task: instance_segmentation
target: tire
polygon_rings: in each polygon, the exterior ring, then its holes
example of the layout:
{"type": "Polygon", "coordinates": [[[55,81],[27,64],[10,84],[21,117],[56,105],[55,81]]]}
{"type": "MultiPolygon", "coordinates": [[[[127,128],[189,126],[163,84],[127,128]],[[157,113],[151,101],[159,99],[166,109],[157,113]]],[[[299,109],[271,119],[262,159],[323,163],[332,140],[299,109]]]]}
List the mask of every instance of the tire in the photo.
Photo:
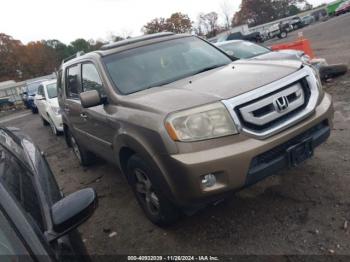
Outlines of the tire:
{"type": "Polygon", "coordinates": [[[282,31],[278,36],[279,40],[280,39],[286,38],[288,34],[287,33],[286,31],[282,31]]]}
{"type": "Polygon", "coordinates": [[[342,75],[346,73],[348,69],[347,65],[343,64],[334,64],[336,65],[331,65],[321,66],[319,70],[320,77],[323,81],[328,79],[342,75]]]}
{"type": "Polygon", "coordinates": [[[33,107],[31,107],[32,114],[37,114],[38,113],[38,109],[33,107]]]}
{"type": "Polygon", "coordinates": [[[85,149],[80,145],[79,145],[77,141],[71,133],[69,132],[71,144],[72,146],[73,152],[77,158],[81,166],[88,166],[92,165],[95,161],[95,156],[90,152],[85,149]]]}
{"type": "Polygon", "coordinates": [[[61,132],[57,130],[57,129],[52,119],[49,117],[49,124],[53,134],[56,136],[62,135],[61,134],[61,132]]]}
{"type": "Polygon", "coordinates": [[[41,116],[43,126],[47,126],[50,124],[42,117],[41,116]]]}
{"type": "Polygon", "coordinates": [[[159,226],[165,226],[170,225],[174,223],[179,219],[180,215],[179,209],[165,197],[160,188],[157,187],[154,182],[154,175],[156,172],[142,157],[137,154],[133,154],[129,159],[127,165],[127,175],[129,183],[130,184],[138,202],[148,219],[153,223],[159,226]]]}

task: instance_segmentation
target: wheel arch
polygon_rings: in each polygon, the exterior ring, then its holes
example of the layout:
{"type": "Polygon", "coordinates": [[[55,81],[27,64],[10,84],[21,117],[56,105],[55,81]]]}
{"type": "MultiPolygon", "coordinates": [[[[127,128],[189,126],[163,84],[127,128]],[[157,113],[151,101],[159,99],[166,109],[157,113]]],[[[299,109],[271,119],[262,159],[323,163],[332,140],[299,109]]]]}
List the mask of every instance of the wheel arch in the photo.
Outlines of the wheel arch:
{"type": "Polygon", "coordinates": [[[156,154],[146,149],[151,147],[144,145],[139,141],[133,137],[126,135],[122,135],[118,137],[116,144],[120,145],[117,147],[115,147],[117,155],[117,162],[122,172],[127,179],[127,162],[133,154],[138,154],[149,164],[150,164],[153,169],[156,170],[156,174],[153,174],[153,178],[155,183],[161,188],[164,194],[166,194],[169,199],[173,199],[172,191],[167,180],[167,174],[160,162],[155,156],[156,154]]]}
{"type": "Polygon", "coordinates": [[[72,147],[71,141],[69,135],[69,126],[65,123],[63,123],[63,132],[66,143],[68,147],[72,147]]]}

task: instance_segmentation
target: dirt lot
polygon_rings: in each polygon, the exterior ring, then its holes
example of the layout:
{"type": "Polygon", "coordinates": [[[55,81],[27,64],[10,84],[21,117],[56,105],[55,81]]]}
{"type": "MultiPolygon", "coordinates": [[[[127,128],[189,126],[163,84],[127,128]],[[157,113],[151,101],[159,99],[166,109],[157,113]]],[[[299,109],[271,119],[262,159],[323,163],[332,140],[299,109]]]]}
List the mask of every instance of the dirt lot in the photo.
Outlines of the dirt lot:
{"type": "MultiPolygon", "coordinates": [[[[123,177],[116,168],[101,161],[91,168],[85,169],[79,166],[73,154],[66,146],[62,137],[53,137],[48,127],[43,127],[40,119],[37,115],[23,114],[19,118],[10,120],[1,124],[20,127],[29,134],[45,153],[63,191],[67,193],[89,186],[94,187],[99,194],[99,208],[91,219],[79,229],[91,254],[249,254],[329,254],[333,253],[350,255],[350,128],[350,73],[334,80],[326,85],[328,91],[333,95],[335,107],[334,129],[328,142],[316,150],[314,158],[308,161],[297,169],[285,171],[278,176],[271,177],[249,189],[242,191],[220,205],[208,208],[190,217],[186,217],[177,224],[165,230],[154,226],[144,217],[123,177]],[[109,238],[109,232],[116,232],[115,237],[109,238]],[[345,221],[349,221],[347,229],[345,221]]],[[[327,59],[331,63],[347,63],[350,67],[350,14],[302,29],[305,36],[310,39],[316,54],[327,59]]],[[[295,38],[298,32],[293,32],[286,41],[295,38]]]]}

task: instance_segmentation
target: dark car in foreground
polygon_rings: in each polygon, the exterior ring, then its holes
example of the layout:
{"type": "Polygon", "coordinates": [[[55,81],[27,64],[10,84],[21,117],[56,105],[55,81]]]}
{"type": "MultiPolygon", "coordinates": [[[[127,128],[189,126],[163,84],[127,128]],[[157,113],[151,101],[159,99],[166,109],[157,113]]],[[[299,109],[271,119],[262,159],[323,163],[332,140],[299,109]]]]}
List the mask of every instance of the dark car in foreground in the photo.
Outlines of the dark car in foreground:
{"type": "Polygon", "coordinates": [[[1,261],[90,261],[76,228],[91,216],[97,205],[96,192],[90,188],[84,189],[63,197],[44,156],[28,137],[15,128],[0,128],[0,253],[1,261]]]}

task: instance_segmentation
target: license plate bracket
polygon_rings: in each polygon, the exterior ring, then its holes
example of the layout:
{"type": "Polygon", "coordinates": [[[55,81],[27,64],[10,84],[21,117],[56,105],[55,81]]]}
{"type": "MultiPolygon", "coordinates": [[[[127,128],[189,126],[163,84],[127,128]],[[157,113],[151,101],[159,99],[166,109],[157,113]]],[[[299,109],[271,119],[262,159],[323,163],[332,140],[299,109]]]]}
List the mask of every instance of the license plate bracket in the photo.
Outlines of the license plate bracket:
{"type": "Polygon", "coordinates": [[[311,157],[312,157],[313,153],[312,138],[308,138],[297,144],[288,148],[287,150],[289,158],[289,166],[294,167],[298,166],[307,159],[311,157]]]}

